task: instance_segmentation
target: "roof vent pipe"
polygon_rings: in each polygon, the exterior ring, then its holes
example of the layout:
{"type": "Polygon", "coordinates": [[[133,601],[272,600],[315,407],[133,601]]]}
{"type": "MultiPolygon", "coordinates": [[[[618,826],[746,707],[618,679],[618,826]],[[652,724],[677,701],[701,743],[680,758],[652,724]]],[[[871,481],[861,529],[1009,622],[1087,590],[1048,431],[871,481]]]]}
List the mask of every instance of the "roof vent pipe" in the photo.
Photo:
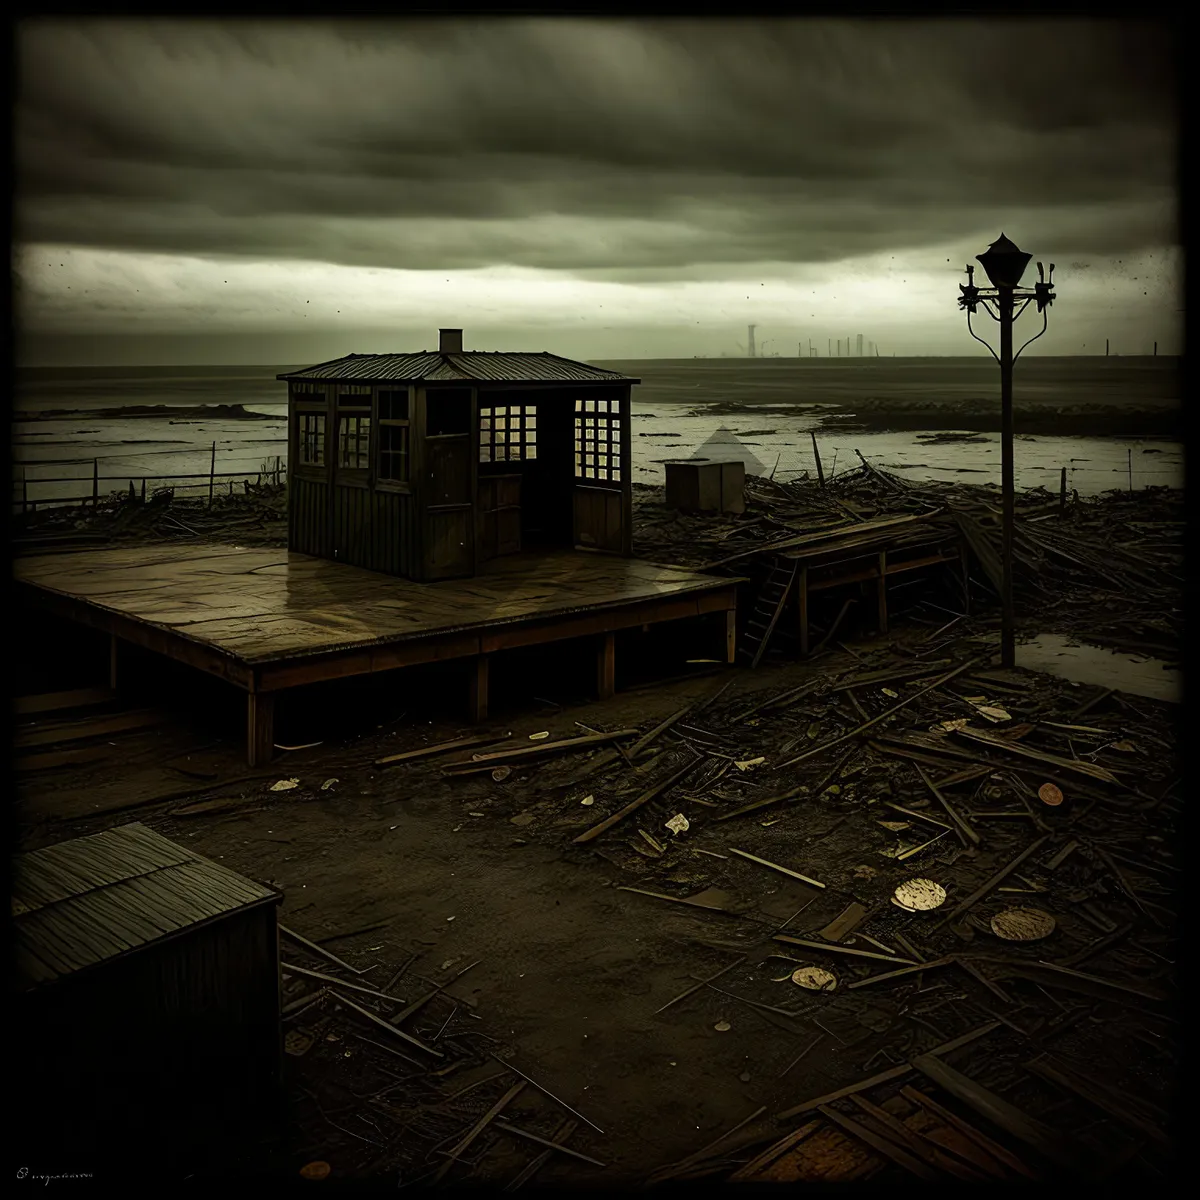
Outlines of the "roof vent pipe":
{"type": "Polygon", "coordinates": [[[439,351],[444,354],[449,353],[463,353],[462,329],[440,329],[439,334],[439,351]]]}

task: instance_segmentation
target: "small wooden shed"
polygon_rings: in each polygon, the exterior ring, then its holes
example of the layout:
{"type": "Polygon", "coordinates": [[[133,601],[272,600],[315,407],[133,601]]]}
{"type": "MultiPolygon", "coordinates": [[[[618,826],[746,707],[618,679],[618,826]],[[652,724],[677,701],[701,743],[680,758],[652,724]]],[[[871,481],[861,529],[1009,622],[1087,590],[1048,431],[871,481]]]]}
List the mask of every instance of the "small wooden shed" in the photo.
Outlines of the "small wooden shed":
{"type": "Polygon", "coordinates": [[[50,1155],[44,1162],[125,1163],[129,1172],[175,1167],[186,1173],[226,1161],[276,1117],[280,1098],[281,1028],[277,906],[282,896],[135,823],[23,854],[13,864],[12,909],[15,938],[16,1031],[30,1060],[19,1084],[23,1143],[50,1155]]]}
{"type": "Polygon", "coordinates": [[[461,330],[442,329],[437,352],[356,354],[277,377],[289,384],[289,549],[419,581],[472,577],[491,559],[525,549],[581,547],[629,556],[632,544],[630,400],[636,379],[550,354],[463,351],[461,330]]]}

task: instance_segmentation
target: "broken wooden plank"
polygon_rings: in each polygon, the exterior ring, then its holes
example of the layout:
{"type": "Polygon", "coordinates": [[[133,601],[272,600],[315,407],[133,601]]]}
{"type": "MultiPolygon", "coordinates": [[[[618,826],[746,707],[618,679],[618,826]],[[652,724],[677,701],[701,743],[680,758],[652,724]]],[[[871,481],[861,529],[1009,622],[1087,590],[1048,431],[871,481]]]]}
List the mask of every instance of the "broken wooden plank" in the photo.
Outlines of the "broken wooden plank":
{"type": "Polygon", "coordinates": [[[1106,687],[1088,701],[1069,714],[1069,720],[1073,721],[1080,718],[1114,694],[1115,689],[1110,687],[1106,687]]]}
{"type": "Polygon", "coordinates": [[[281,962],[280,969],[283,974],[318,980],[328,984],[332,984],[394,1004],[403,1003],[403,1000],[372,988],[342,980],[318,971],[281,962]]]}
{"type": "Polygon", "coordinates": [[[490,1050],[488,1055],[502,1065],[520,1076],[565,1110],[586,1123],[602,1135],[604,1131],[593,1122],[574,1109],[511,1063],[501,1058],[490,1050]]]}
{"type": "Polygon", "coordinates": [[[104,761],[112,757],[116,750],[106,743],[101,745],[20,755],[13,760],[14,768],[19,772],[30,772],[55,769],[65,766],[86,765],[104,761]]]}
{"type": "Polygon", "coordinates": [[[987,763],[963,768],[937,781],[938,788],[945,789],[961,783],[973,781],[991,773],[993,769],[992,765],[987,763]]]}
{"type": "Polygon", "coordinates": [[[1029,845],[1011,861],[996,872],[983,884],[962,901],[939,923],[939,927],[948,924],[961,916],[971,907],[990,892],[1027,859],[1036,852],[1053,834],[1046,834],[1029,845]]]}
{"type": "Polygon", "coordinates": [[[743,955],[708,978],[687,989],[663,1005],[651,1015],[657,1015],[695,993],[705,986],[711,983],[745,961],[747,956],[743,955]]]}
{"type": "Polygon", "coordinates": [[[1046,1159],[1075,1174],[1086,1168],[1088,1156],[1066,1133],[1029,1116],[1013,1105],[933,1055],[916,1056],[911,1063],[915,1069],[997,1126],[1033,1148],[1046,1159]]]}
{"type": "Polygon", "coordinates": [[[475,746],[499,744],[512,739],[514,735],[510,733],[501,735],[494,734],[486,735],[465,736],[431,746],[424,747],[387,756],[374,761],[373,766],[377,768],[404,762],[415,761],[475,746]]]}
{"type": "Polygon", "coordinates": [[[916,666],[899,666],[860,674],[846,678],[833,685],[830,691],[838,691],[863,686],[869,686],[891,682],[899,682],[933,676],[951,664],[953,659],[943,658],[916,666]]]}
{"type": "Polygon", "coordinates": [[[690,712],[693,706],[689,704],[678,710],[649,731],[630,747],[627,752],[628,758],[632,761],[638,757],[660,736],[690,712]]]}
{"type": "Polygon", "coordinates": [[[1112,784],[1120,784],[1118,776],[1106,768],[1079,760],[1068,759],[1022,745],[988,731],[968,728],[954,729],[950,734],[1002,752],[1015,755],[1093,779],[1112,784]]]}
{"type": "Polygon", "coordinates": [[[977,1171],[947,1154],[934,1143],[905,1124],[895,1116],[856,1093],[847,1098],[869,1118],[880,1126],[894,1142],[903,1146],[937,1172],[968,1181],[977,1181],[982,1178],[977,1171]]]}
{"type": "Polygon", "coordinates": [[[846,741],[859,736],[867,729],[894,715],[928,692],[940,687],[978,663],[980,659],[976,657],[965,662],[939,678],[933,683],[907,697],[898,704],[893,706],[847,733],[776,766],[770,769],[780,770],[825,752],[846,741]]]}
{"type": "Polygon", "coordinates": [[[1167,1147],[1172,1144],[1167,1134],[1152,1121],[1138,1112],[1121,1090],[1111,1091],[1104,1085],[1081,1076],[1065,1063],[1051,1063],[1043,1057],[1024,1063],[1025,1069],[1081,1098],[1133,1130],[1167,1147]]]}
{"type": "Polygon", "coordinates": [[[997,1162],[1030,1179],[1039,1179],[1040,1175],[1001,1145],[960,1117],[914,1087],[904,1084],[900,1093],[905,1099],[924,1108],[931,1114],[945,1121],[997,1162]]]}
{"type": "Polygon", "coordinates": [[[847,990],[850,990],[889,980],[914,974],[952,964],[956,961],[953,955],[926,962],[918,962],[914,965],[908,966],[861,979],[847,985],[847,990]]]}
{"type": "Polygon", "coordinates": [[[453,774],[456,770],[476,769],[483,765],[498,764],[562,751],[567,752],[635,736],[639,732],[635,729],[622,729],[610,732],[586,735],[578,737],[544,742],[520,748],[473,756],[469,759],[446,765],[444,772],[453,774]]]}
{"type": "Polygon", "coordinates": [[[165,723],[169,716],[157,708],[71,721],[63,721],[39,727],[17,728],[13,740],[13,746],[18,749],[47,745],[53,745],[151,728],[165,723]]]}
{"type": "MultiPolygon", "coordinates": [[[[908,1074],[915,1069],[912,1063],[904,1063],[793,1107],[777,1115],[776,1120],[788,1120],[812,1111],[858,1092],[864,1091],[908,1074]]],[[[989,1034],[1002,1025],[1001,1021],[993,1020],[936,1047],[928,1052],[928,1056],[946,1055],[989,1034]]]]}
{"type": "MultiPolygon", "coordinates": [[[[552,1156],[553,1149],[548,1148],[531,1161],[504,1189],[505,1192],[513,1192],[519,1189],[533,1177],[552,1156]]],[[[552,1139],[556,1147],[564,1144],[570,1137],[578,1126],[577,1122],[573,1120],[566,1120],[556,1133],[552,1139]]]]}
{"type": "Polygon", "coordinates": [[[961,956],[954,956],[954,963],[964,970],[975,979],[981,983],[1003,1003],[1010,1006],[1014,1003],[1012,998],[997,984],[985,975],[968,959],[961,956]]]}
{"type": "Polygon", "coordinates": [[[117,693],[108,688],[87,688],[66,691],[18,696],[13,701],[13,715],[24,716],[50,712],[60,712],[110,703],[117,699],[117,693]]]}
{"type": "Polygon", "coordinates": [[[1046,864],[1047,870],[1056,870],[1073,852],[1079,848],[1080,844],[1077,840],[1072,840],[1055,854],[1046,864]]]}
{"type": "Polygon", "coordinates": [[[369,1020],[390,1034],[400,1039],[434,1057],[440,1058],[444,1057],[443,1051],[428,1045],[414,1036],[390,1024],[371,1011],[359,1005],[344,995],[338,995],[338,1000],[369,1020]]]}
{"type": "Polygon", "coordinates": [[[730,853],[798,880],[806,884],[823,890],[826,885],[822,883],[793,870],[733,847],[727,847],[730,853]]]}
{"type": "Polygon", "coordinates": [[[854,1119],[844,1115],[827,1105],[821,1105],[817,1111],[851,1135],[921,1179],[932,1181],[940,1179],[938,1172],[891,1140],[876,1133],[854,1119]]]}
{"type": "Polygon", "coordinates": [[[280,924],[278,927],[280,934],[289,940],[305,948],[320,957],[356,975],[366,974],[366,969],[355,968],[329,951],[280,924]]]}
{"type": "Polygon", "coordinates": [[[831,942],[839,942],[848,935],[862,923],[870,910],[865,906],[857,902],[852,902],[832,921],[818,933],[818,937],[831,942]]]}
{"type": "Polygon", "coordinates": [[[528,1085],[523,1079],[511,1087],[472,1127],[468,1132],[448,1153],[448,1159],[434,1175],[434,1183],[439,1182],[455,1164],[457,1160],[495,1117],[528,1085]]]}
{"type": "Polygon", "coordinates": [[[948,831],[953,829],[952,825],[932,815],[907,808],[894,803],[885,801],[884,805],[903,814],[948,831]]]}
{"type": "Polygon", "coordinates": [[[740,1182],[751,1178],[759,1172],[772,1164],[821,1127],[819,1119],[807,1123],[796,1130],[773,1143],[765,1150],[730,1176],[729,1182],[740,1182]]]}
{"type": "Polygon", "coordinates": [[[558,1152],[578,1160],[603,1169],[607,1164],[572,1149],[563,1144],[557,1139],[551,1140],[502,1120],[496,1120],[494,1123],[496,1128],[514,1135],[534,1142],[548,1148],[548,1153],[558,1152]]]}
{"type": "Polygon", "coordinates": [[[704,911],[719,913],[734,916],[741,915],[731,910],[711,905],[704,904],[687,898],[682,898],[629,886],[622,885],[615,889],[644,895],[666,901],[700,909],[704,911]]]}
{"type": "Polygon", "coordinates": [[[783,934],[774,934],[773,939],[779,941],[821,951],[837,953],[852,956],[897,963],[908,966],[914,965],[909,960],[896,956],[861,950],[851,947],[783,934]]]}
{"type": "Polygon", "coordinates": [[[920,777],[941,805],[954,824],[956,830],[965,845],[971,845],[978,846],[981,842],[980,836],[949,802],[933,782],[919,763],[915,766],[920,777]]]}
{"type": "Polygon", "coordinates": [[[572,840],[574,844],[585,844],[599,836],[628,816],[676,784],[701,761],[702,756],[696,755],[684,766],[667,777],[654,784],[618,811],[572,840]]]}

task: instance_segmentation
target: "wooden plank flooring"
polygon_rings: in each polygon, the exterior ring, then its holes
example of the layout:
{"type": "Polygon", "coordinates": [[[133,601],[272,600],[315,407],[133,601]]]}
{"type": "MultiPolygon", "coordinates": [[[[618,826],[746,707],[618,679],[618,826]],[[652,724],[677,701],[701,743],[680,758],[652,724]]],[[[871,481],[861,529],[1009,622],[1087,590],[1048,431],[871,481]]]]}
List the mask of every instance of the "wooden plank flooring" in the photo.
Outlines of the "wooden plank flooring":
{"type": "Polygon", "coordinates": [[[336,651],[514,624],[536,624],[578,614],[730,590],[736,581],[627,558],[581,552],[515,555],[494,561],[478,578],[422,584],[284,550],[222,546],[197,547],[152,545],[17,559],[13,565],[17,581],[97,612],[158,629],[252,666],[336,651]]]}

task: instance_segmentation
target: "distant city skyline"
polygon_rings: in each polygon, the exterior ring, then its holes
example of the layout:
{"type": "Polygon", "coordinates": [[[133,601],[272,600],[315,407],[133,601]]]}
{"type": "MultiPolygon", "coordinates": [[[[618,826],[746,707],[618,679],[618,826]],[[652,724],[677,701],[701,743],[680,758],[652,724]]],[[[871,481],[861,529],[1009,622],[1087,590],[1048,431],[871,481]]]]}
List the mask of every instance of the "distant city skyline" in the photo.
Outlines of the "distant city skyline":
{"type": "MultiPolygon", "coordinates": [[[[1058,297],[1048,333],[1028,354],[1100,354],[1106,336],[1118,352],[1179,353],[1182,343],[1182,255],[1178,208],[1178,107],[1171,27],[1147,22],[1076,19],[424,19],[404,21],[30,19],[17,25],[13,281],[19,362],[308,362],[359,352],[432,348],[438,327],[463,327],[468,349],[547,350],[584,361],[736,355],[751,324],[763,357],[864,335],[883,355],[983,355],[955,304],[964,266],[1004,232],[1036,259],[1055,263],[1058,297]]],[[[1041,324],[1027,314],[1016,333],[1029,338],[1041,324]]]]}

